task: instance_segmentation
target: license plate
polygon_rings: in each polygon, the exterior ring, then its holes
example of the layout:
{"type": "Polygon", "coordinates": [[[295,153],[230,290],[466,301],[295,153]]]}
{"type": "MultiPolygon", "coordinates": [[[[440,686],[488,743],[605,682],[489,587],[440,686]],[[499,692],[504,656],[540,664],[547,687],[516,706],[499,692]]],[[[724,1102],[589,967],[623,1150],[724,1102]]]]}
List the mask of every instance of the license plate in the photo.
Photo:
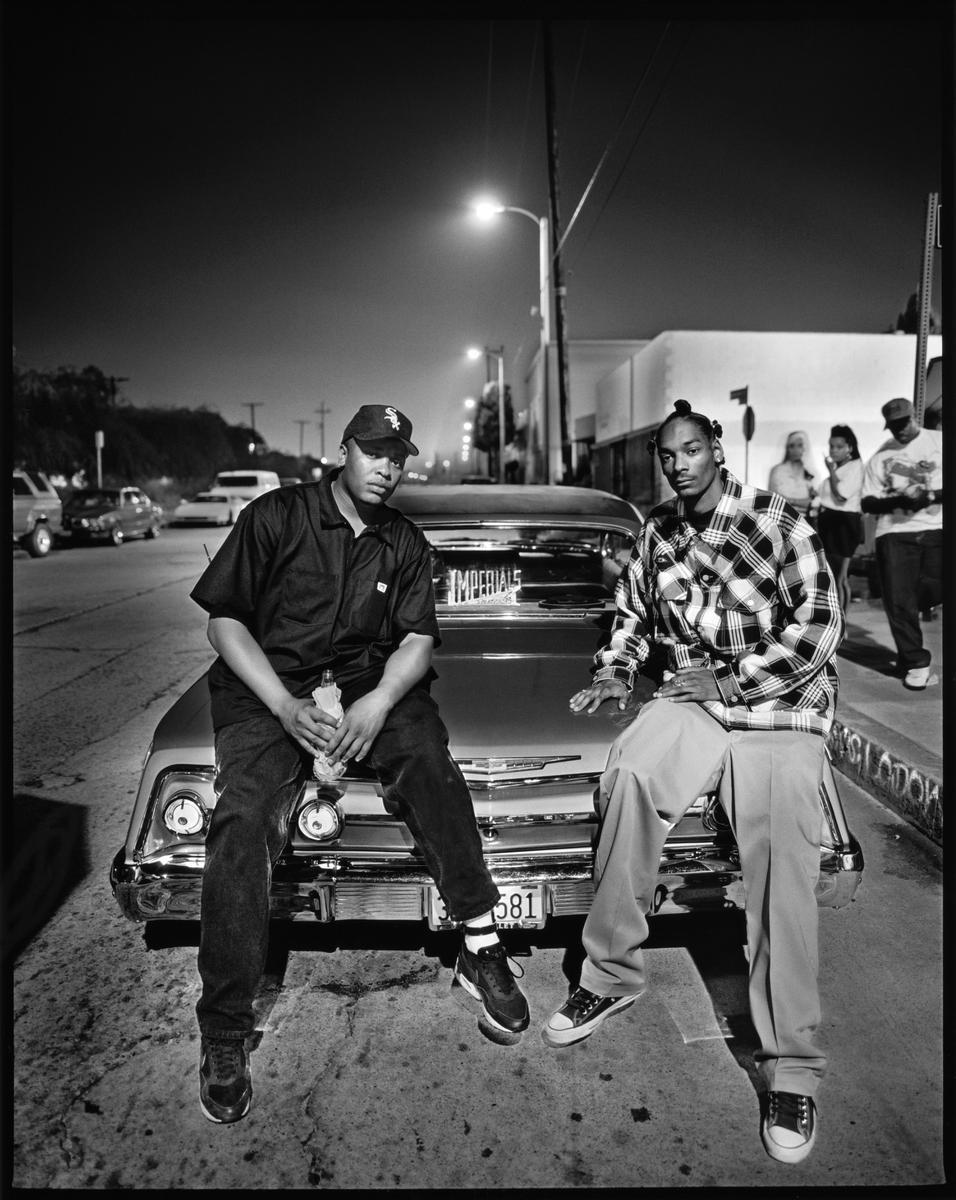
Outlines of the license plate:
{"type": "MultiPolygon", "coordinates": [[[[493,917],[499,928],[544,928],[545,918],[542,886],[505,886],[500,887],[501,898],[493,910],[493,917]]],[[[452,928],[455,924],[449,917],[443,901],[436,888],[431,887],[429,891],[429,928],[434,929],[452,928]]]]}

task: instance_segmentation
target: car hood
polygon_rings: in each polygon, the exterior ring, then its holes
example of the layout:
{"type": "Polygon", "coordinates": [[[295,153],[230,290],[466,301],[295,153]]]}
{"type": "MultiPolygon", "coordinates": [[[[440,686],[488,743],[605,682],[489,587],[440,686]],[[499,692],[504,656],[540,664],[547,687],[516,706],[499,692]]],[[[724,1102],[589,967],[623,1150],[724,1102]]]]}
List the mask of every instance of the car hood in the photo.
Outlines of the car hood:
{"type": "MultiPolygon", "coordinates": [[[[556,760],[548,773],[602,771],[611,742],[636,713],[635,703],[648,697],[654,685],[640,680],[628,709],[621,713],[614,702],[607,702],[592,716],[570,712],[569,697],[589,683],[593,654],[605,638],[610,613],[601,618],[561,617],[528,626],[488,622],[442,624],[442,645],[433,658],[437,678],[431,689],[448,730],[452,755],[459,761],[482,759],[526,759],[530,756],[556,760]]],[[[204,674],[170,709],[156,730],[152,749],[201,755],[212,761],[212,738],[207,681],[204,674]]]]}

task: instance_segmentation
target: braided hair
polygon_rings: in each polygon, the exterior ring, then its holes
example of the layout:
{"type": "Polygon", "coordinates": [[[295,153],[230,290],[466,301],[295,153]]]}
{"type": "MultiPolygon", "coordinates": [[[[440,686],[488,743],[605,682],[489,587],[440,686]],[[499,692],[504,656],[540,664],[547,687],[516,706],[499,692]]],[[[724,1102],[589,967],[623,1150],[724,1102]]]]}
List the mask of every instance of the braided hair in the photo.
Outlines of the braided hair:
{"type": "MultiPolygon", "coordinates": [[[[697,426],[701,433],[709,442],[713,442],[720,438],[723,432],[722,427],[718,421],[712,421],[704,415],[693,411],[689,402],[684,399],[678,399],[674,404],[674,411],[667,416],[657,429],[653,438],[648,441],[647,446],[648,453],[653,456],[657,453],[659,442],[663,432],[667,425],[677,420],[682,419],[690,421],[697,426]]],[[[717,461],[722,461],[722,456],[717,461]]]]}

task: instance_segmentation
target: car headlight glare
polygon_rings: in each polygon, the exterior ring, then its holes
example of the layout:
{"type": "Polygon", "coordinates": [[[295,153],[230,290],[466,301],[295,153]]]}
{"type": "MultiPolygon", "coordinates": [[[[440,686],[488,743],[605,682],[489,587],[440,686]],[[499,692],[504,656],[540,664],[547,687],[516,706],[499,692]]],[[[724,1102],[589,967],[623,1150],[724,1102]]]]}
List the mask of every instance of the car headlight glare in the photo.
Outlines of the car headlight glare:
{"type": "Polygon", "coordinates": [[[303,807],[298,816],[298,827],[303,836],[313,841],[322,842],[332,841],[339,836],[343,827],[343,819],[339,806],[330,800],[321,797],[311,801],[303,807]]]}
{"type": "Polygon", "coordinates": [[[163,809],[163,821],[167,829],[175,835],[185,837],[204,832],[208,821],[208,810],[196,793],[186,792],[178,792],[172,796],[163,809]]]}

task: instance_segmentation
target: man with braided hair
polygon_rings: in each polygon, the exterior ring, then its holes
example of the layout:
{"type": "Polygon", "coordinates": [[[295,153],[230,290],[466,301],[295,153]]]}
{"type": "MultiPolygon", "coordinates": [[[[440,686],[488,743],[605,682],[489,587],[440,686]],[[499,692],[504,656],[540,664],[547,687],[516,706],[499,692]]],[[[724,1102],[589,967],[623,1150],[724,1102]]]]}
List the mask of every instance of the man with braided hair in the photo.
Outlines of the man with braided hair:
{"type": "Polygon", "coordinates": [[[760,1044],[754,1058],[768,1093],[761,1129],[765,1150],[778,1161],[797,1163],[810,1152],[816,1133],[815,1093],[825,1068],[825,1058],[813,1039],[819,1020],[816,883],[820,865],[820,783],[826,764],[824,740],[834,714],[838,683],[834,660],[845,627],[839,598],[819,538],[803,516],[778,495],[742,484],[725,467],[719,427],[679,400],[649,445],[676,497],[652,510],[616,590],[617,614],[609,645],[596,654],[592,683],[570,698],[572,712],[592,714],[608,699],[623,710],[637,674],[650,666],[651,651],[666,653],[667,667],[655,693],[612,745],[597,797],[601,823],[595,858],[595,898],[582,933],[586,954],[579,985],[542,1029],[546,1043],[561,1047],[588,1037],[607,1018],[629,1007],[646,986],[642,946],[665,838],[696,797],[716,787],[737,839],[746,894],[750,1010],[760,1044]]]}

